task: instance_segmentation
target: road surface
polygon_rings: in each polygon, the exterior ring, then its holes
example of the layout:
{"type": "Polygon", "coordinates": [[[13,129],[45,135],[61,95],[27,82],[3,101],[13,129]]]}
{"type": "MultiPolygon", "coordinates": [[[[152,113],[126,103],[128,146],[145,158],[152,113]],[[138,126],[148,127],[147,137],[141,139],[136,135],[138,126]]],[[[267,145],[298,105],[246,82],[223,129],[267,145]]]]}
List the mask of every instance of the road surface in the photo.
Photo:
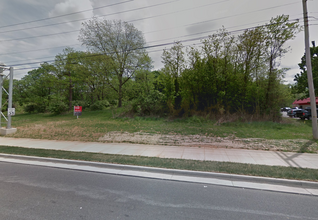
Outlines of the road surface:
{"type": "Polygon", "coordinates": [[[165,219],[184,220],[191,219],[195,220],[206,219],[210,220],[215,219],[228,220],[247,219],[299,219],[303,220],[310,219],[318,219],[318,197],[293,194],[272,192],[229,187],[170,181],[105,174],[35,166],[0,162],[0,219],[12,220],[25,219],[29,220],[62,219],[73,220],[86,219],[125,219],[148,220],[165,219]]]}

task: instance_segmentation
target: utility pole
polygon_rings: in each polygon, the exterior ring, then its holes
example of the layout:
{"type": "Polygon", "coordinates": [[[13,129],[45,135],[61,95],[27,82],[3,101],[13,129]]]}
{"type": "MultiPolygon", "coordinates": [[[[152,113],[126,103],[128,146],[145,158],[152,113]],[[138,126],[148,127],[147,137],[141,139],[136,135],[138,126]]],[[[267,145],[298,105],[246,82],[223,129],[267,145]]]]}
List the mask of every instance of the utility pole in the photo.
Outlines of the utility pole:
{"type": "MultiPolygon", "coordinates": [[[[9,85],[8,104],[8,111],[12,109],[12,102],[13,90],[12,92],[13,88],[13,67],[10,67],[9,85]]],[[[11,125],[11,113],[8,112],[8,118],[7,125],[7,129],[11,129],[12,128],[11,125]]]]}
{"type": "Polygon", "coordinates": [[[0,130],[2,127],[1,121],[2,113],[2,92],[3,78],[4,74],[3,73],[2,65],[0,62],[1,67],[0,65],[0,130]]]}
{"type": "Polygon", "coordinates": [[[11,116],[15,114],[15,110],[12,106],[13,85],[13,67],[7,68],[4,63],[0,63],[0,135],[5,135],[14,133],[18,130],[16,128],[12,128],[11,125],[11,116]],[[2,108],[2,89],[8,96],[8,105],[7,118],[4,113],[3,115],[2,108]],[[4,76],[6,76],[5,78],[9,77],[9,92],[3,88],[4,76]],[[7,125],[6,128],[2,127],[1,122],[1,117],[2,117],[7,121],[7,125]],[[7,76],[3,73],[5,70],[9,70],[10,72],[8,76],[7,76]]]}
{"type": "Polygon", "coordinates": [[[312,122],[312,126],[313,138],[317,140],[318,138],[317,120],[316,101],[315,93],[314,88],[312,75],[311,56],[309,42],[309,34],[308,19],[307,4],[307,0],[302,0],[303,4],[304,27],[305,36],[306,60],[307,74],[309,90],[311,107],[312,122]]]}

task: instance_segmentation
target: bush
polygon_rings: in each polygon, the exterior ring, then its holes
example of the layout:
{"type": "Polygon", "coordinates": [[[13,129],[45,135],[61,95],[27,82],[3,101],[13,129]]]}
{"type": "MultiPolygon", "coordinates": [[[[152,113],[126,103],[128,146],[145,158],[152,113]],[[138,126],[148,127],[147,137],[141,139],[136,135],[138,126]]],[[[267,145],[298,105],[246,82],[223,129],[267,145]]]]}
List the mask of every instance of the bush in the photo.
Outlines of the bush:
{"type": "Polygon", "coordinates": [[[44,102],[42,103],[28,103],[23,106],[23,110],[28,113],[32,113],[36,112],[41,113],[45,112],[47,109],[47,107],[45,103],[44,102]]]}
{"type": "Polygon", "coordinates": [[[133,112],[138,114],[139,115],[148,115],[155,114],[155,115],[159,114],[159,115],[163,113],[166,106],[165,100],[165,96],[160,92],[156,90],[152,90],[147,96],[141,96],[133,102],[132,106],[132,110],[133,112]]]}
{"type": "Polygon", "coordinates": [[[110,105],[115,106],[119,105],[118,104],[118,100],[111,100],[109,101],[110,105]]]}
{"type": "Polygon", "coordinates": [[[29,104],[25,104],[23,107],[24,111],[28,113],[32,113],[35,112],[36,107],[34,106],[37,104],[31,103],[27,103],[29,104]]]}
{"type": "Polygon", "coordinates": [[[90,106],[92,107],[90,107],[92,111],[100,110],[104,110],[105,108],[110,107],[110,103],[106,100],[100,100],[95,102],[90,106]]]}
{"type": "Polygon", "coordinates": [[[49,107],[49,111],[50,113],[58,115],[59,114],[66,112],[68,110],[68,106],[63,102],[58,100],[58,101],[51,103],[49,107]]]}

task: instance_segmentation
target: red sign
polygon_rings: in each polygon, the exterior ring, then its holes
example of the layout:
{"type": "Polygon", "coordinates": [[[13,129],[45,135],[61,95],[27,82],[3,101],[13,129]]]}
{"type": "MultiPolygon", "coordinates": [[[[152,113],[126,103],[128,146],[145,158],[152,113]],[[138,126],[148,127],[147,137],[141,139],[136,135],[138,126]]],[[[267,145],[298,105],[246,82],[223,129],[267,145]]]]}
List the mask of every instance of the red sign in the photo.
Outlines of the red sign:
{"type": "Polygon", "coordinates": [[[82,112],[82,106],[74,106],[74,115],[76,116],[80,116],[82,112]]]}

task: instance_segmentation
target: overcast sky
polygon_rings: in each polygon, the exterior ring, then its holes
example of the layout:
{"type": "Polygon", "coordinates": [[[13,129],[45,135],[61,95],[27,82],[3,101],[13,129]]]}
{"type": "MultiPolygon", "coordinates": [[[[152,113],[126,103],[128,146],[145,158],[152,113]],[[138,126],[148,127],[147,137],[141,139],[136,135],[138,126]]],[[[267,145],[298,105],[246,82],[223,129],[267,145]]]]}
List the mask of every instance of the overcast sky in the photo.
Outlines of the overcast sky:
{"type": "MultiPolygon", "coordinates": [[[[214,33],[223,26],[229,31],[235,31],[269,23],[270,19],[282,14],[289,15],[291,20],[298,19],[303,26],[303,15],[302,0],[178,0],[1,0],[0,15],[0,61],[15,68],[15,78],[20,79],[29,71],[40,66],[37,62],[52,61],[56,55],[68,46],[78,50],[86,50],[80,44],[78,37],[82,22],[95,16],[107,19],[120,19],[134,24],[136,28],[143,32],[148,45],[154,45],[207,36],[214,33]]],[[[304,33],[300,32],[293,41],[292,39],[288,44],[292,49],[281,61],[281,68],[290,68],[286,75],[286,83],[293,83],[294,75],[299,72],[298,64],[304,53],[304,33]]],[[[307,4],[310,18],[310,41],[318,41],[318,0],[308,0],[307,4]]],[[[171,46],[149,48],[149,54],[154,62],[154,70],[162,67],[161,58],[162,50],[171,46]]],[[[198,44],[200,41],[190,41],[182,43],[185,45],[198,44]]],[[[243,32],[232,32],[238,34],[243,32]]]]}

